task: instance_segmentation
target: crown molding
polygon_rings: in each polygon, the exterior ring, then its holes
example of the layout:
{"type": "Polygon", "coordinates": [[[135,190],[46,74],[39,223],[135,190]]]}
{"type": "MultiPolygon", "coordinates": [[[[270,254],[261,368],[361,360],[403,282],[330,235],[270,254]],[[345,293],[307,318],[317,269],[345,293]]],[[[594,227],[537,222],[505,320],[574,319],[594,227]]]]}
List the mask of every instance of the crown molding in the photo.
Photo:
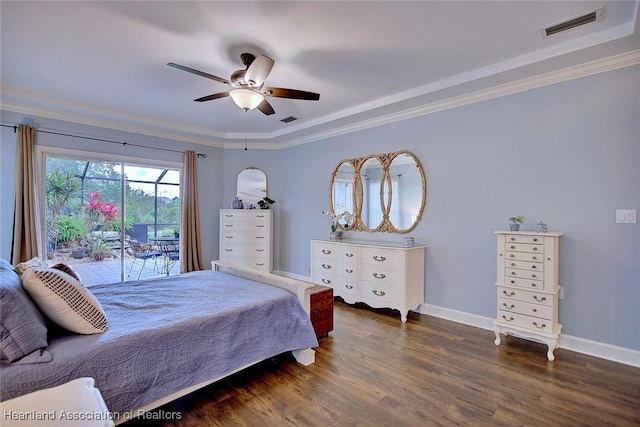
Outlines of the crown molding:
{"type": "Polygon", "coordinates": [[[343,126],[297,138],[289,139],[280,144],[280,148],[286,148],[336,136],[409,119],[445,110],[459,107],[525,91],[627,67],[640,64],[640,50],[632,51],[543,74],[449,98],[424,104],[420,106],[399,111],[367,120],[363,120],[353,124],[343,126]]]}
{"type": "MultiPolygon", "coordinates": [[[[405,109],[322,131],[314,132],[312,128],[306,129],[309,133],[303,136],[288,138],[284,135],[279,135],[283,138],[264,138],[258,143],[247,142],[247,146],[252,149],[282,149],[371,128],[488,100],[554,84],[640,64],[640,50],[635,50],[574,66],[491,87],[431,102],[427,102],[419,106],[405,109]]],[[[2,102],[1,109],[7,111],[110,129],[184,142],[227,149],[244,149],[245,141],[230,141],[224,136],[210,134],[210,130],[195,128],[186,128],[181,125],[181,131],[167,130],[166,122],[162,125],[165,129],[158,128],[156,123],[152,123],[145,119],[146,125],[137,125],[127,124],[114,119],[102,119],[61,111],[27,106],[13,102],[2,102]]],[[[265,137],[255,134],[251,137],[265,137]]],[[[330,120],[324,124],[331,124],[330,120]]]]}

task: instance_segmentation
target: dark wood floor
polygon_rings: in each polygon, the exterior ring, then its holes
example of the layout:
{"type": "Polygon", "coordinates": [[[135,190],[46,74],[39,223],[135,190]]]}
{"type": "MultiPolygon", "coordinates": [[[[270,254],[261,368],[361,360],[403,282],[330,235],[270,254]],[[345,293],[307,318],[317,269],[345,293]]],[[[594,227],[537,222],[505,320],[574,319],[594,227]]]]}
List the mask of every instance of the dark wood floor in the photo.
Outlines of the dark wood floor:
{"type": "Polygon", "coordinates": [[[153,426],[275,426],[448,426],[453,425],[494,426],[640,426],[640,369],[560,349],[556,350],[554,363],[546,360],[546,346],[509,336],[498,348],[493,343],[493,332],[423,315],[410,314],[407,324],[400,323],[398,311],[376,310],[335,302],[335,331],[320,340],[315,364],[307,367],[298,364],[288,355],[263,363],[160,408],[151,416],[166,417],[175,411],[183,418],[178,421],[130,421],[124,427],[153,426]]]}

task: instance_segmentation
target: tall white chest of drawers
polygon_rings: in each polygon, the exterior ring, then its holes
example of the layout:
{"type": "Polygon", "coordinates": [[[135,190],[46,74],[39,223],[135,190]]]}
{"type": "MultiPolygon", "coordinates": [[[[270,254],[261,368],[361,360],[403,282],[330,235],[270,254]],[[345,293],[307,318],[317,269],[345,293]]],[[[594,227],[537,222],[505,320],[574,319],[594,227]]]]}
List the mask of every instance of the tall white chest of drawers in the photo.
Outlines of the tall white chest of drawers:
{"type": "Polygon", "coordinates": [[[220,209],[220,227],[219,258],[224,263],[233,264],[260,271],[270,272],[272,269],[273,211],[266,209],[220,209]]]}
{"type": "Polygon", "coordinates": [[[351,240],[311,240],[311,281],[316,284],[332,287],[334,296],[340,296],[348,303],[363,302],[372,307],[399,309],[401,316],[401,321],[406,323],[408,311],[416,308],[424,303],[424,268],[425,246],[404,247],[400,245],[351,240]]]}
{"type": "Polygon", "coordinates": [[[547,356],[550,361],[554,360],[553,352],[557,346],[562,326],[558,321],[558,301],[560,286],[558,281],[559,253],[559,240],[563,233],[555,232],[525,232],[497,231],[497,318],[494,323],[495,345],[501,345],[500,333],[511,334],[519,337],[544,342],[548,347],[547,356]]]}

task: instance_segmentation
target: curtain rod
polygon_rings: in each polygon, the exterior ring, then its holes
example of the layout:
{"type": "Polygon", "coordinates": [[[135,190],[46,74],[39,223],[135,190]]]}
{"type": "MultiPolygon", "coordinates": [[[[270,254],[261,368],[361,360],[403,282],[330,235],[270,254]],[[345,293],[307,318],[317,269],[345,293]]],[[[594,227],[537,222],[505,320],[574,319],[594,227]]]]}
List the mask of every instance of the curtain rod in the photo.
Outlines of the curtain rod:
{"type": "MultiPolygon", "coordinates": [[[[139,144],[110,140],[99,138],[89,137],[69,134],[50,131],[35,129],[37,132],[49,134],[69,137],[82,139],[96,141],[112,143],[121,145],[124,147],[129,146],[152,149],[171,152],[180,153],[185,153],[182,151],[176,150],[143,145],[139,144]]],[[[0,126],[4,127],[13,128],[15,134],[19,126],[15,125],[0,124],[0,126]]],[[[207,153],[198,153],[197,157],[207,158],[207,153]]]]}

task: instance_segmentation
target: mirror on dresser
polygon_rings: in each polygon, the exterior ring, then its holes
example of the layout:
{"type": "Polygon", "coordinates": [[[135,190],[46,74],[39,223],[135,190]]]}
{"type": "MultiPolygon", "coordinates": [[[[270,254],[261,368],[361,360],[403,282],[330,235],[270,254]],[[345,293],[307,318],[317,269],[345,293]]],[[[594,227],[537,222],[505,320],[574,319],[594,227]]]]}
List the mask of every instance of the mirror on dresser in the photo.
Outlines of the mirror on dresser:
{"type": "Polygon", "coordinates": [[[242,200],[245,206],[251,205],[256,206],[257,202],[267,196],[267,178],[265,172],[258,168],[251,166],[239,172],[237,178],[237,188],[236,195],[238,199],[242,200]]]}
{"type": "Polygon", "coordinates": [[[330,180],[329,204],[332,214],[341,215],[344,211],[354,214],[354,222],[347,227],[345,223],[340,223],[341,229],[375,232],[407,233],[413,229],[421,219],[426,201],[426,180],[422,164],[414,154],[404,149],[393,153],[367,155],[359,158],[342,160],[335,167],[330,180]]]}

